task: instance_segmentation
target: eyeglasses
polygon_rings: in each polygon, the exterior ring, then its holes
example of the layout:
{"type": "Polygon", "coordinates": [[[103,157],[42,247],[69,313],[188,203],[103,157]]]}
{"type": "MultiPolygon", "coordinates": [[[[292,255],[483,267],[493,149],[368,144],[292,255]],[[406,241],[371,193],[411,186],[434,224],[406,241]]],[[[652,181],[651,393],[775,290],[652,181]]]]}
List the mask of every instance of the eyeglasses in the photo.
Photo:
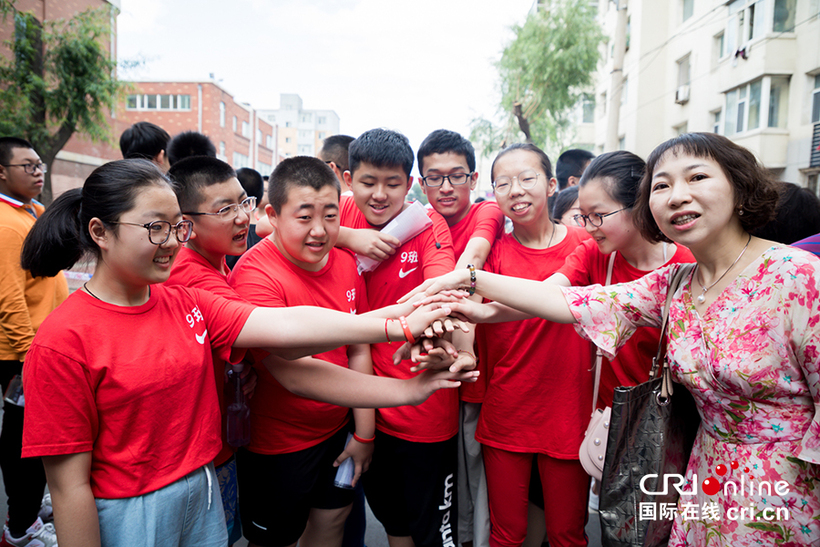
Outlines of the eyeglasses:
{"type": "Polygon", "coordinates": [[[194,212],[182,212],[186,215],[199,216],[203,215],[212,216],[216,216],[223,220],[232,220],[236,218],[240,210],[248,214],[252,212],[256,207],[256,197],[252,196],[241,201],[240,203],[228,205],[221,208],[216,213],[194,212]]]}
{"type": "Polygon", "coordinates": [[[459,186],[468,182],[473,173],[459,173],[448,175],[430,175],[422,178],[426,186],[431,187],[440,187],[443,183],[445,179],[453,186],[459,186]]]}
{"type": "Polygon", "coordinates": [[[517,176],[512,178],[504,176],[500,177],[491,183],[496,193],[500,195],[506,195],[511,189],[513,180],[517,180],[522,189],[529,189],[534,187],[540,174],[532,170],[527,170],[522,172],[517,176]]]}
{"type": "Polygon", "coordinates": [[[167,221],[157,220],[144,224],[124,222],[110,222],[110,224],[124,225],[128,225],[146,228],[148,230],[150,242],[155,245],[163,245],[169,240],[172,229],[176,238],[179,243],[184,243],[188,241],[192,234],[193,222],[190,220],[183,220],[174,225],[167,221]]]}
{"type": "Polygon", "coordinates": [[[573,220],[581,227],[585,227],[588,221],[593,227],[600,227],[603,223],[604,218],[625,210],[630,208],[626,207],[619,210],[611,212],[606,214],[594,213],[587,215],[578,214],[573,216],[573,220]]]}
{"type": "Polygon", "coordinates": [[[20,164],[16,164],[2,165],[5,167],[22,167],[27,174],[32,175],[39,169],[42,173],[46,173],[48,170],[47,164],[40,162],[42,163],[30,164],[32,163],[20,164]]]}

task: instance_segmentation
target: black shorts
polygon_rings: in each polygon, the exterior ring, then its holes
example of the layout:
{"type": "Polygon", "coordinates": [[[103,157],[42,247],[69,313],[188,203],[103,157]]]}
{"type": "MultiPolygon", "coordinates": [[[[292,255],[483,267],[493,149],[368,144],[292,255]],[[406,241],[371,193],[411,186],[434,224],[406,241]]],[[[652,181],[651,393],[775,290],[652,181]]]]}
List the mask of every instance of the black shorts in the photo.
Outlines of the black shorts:
{"type": "Polygon", "coordinates": [[[411,536],[416,547],[453,547],[458,545],[457,534],[457,490],[456,486],[457,436],[446,441],[433,443],[422,443],[406,441],[377,431],[373,459],[369,469],[362,478],[368,503],[377,519],[383,524],[388,535],[399,537],[411,536]]]}
{"type": "Polygon", "coordinates": [[[298,541],[305,529],[311,509],[336,509],[351,505],[355,491],[334,487],[334,481],[337,469],[332,464],[343,451],[347,435],[347,428],[343,428],[330,438],[310,448],[287,454],[270,455],[254,453],[246,449],[240,449],[237,455],[237,464],[240,512],[243,534],[250,542],[265,547],[277,547],[290,545],[298,541]]]}

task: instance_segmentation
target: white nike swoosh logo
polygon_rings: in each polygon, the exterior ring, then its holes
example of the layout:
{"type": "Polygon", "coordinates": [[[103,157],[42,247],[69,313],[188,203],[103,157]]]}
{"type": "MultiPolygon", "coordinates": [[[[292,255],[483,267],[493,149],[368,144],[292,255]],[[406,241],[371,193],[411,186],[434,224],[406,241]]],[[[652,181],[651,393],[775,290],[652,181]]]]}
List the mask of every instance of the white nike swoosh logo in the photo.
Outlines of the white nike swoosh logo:
{"type": "Polygon", "coordinates": [[[401,269],[400,269],[399,273],[399,277],[402,278],[406,277],[408,275],[417,269],[417,267],[406,272],[401,269]]]}
{"type": "Polygon", "coordinates": [[[201,335],[197,334],[195,336],[196,339],[199,344],[204,345],[205,340],[207,333],[207,328],[201,335]]]}

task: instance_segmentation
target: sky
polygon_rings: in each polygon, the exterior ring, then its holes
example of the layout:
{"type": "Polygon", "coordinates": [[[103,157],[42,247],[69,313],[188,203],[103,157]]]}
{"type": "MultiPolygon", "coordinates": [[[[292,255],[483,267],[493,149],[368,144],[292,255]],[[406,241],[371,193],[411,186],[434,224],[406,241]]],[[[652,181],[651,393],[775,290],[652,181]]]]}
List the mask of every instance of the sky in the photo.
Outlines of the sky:
{"type": "Polygon", "coordinates": [[[123,0],[118,18],[118,59],[141,62],[135,69],[120,70],[120,77],[129,80],[204,81],[213,76],[239,102],[246,102],[256,109],[278,109],[280,93],[299,93],[305,109],[332,109],[340,116],[340,132],[354,137],[373,127],[386,127],[406,134],[415,150],[427,134],[442,127],[469,136],[469,122],[476,117],[496,117],[500,95],[494,64],[513,37],[511,26],[524,23],[533,0],[184,0],[123,0]]]}

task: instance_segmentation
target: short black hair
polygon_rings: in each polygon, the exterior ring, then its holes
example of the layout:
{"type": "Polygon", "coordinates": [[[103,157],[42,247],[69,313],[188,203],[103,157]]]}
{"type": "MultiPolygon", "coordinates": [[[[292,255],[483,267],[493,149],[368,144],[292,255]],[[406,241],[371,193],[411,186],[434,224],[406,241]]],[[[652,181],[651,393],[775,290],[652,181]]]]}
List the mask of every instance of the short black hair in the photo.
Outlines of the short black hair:
{"type": "Polygon", "coordinates": [[[556,222],[560,222],[562,218],[566,213],[578,199],[579,186],[572,186],[558,192],[555,196],[552,213],[552,217],[556,222]]]}
{"type": "Polygon", "coordinates": [[[184,158],[195,156],[203,156],[216,157],[216,148],[209,138],[204,134],[193,131],[187,131],[177,135],[170,140],[167,147],[168,162],[172,165],[184,158]]]}
{"type": "Polygon", "coordinates": [[[391,167],[401,167],[409,179],[414,162],[413,152],[407,137],[396,131],[378,128],[365,132],[352,142],[349,149],[349,170],[352,175],[362,162],[368,163],[378,168],[391,167]]]}
{"type": "Polygon", "coordinates": [[[261,202],[264,192],[264,181],[262,175],[256,170],[249,168],[241,168],[236,171],[236,176],[249,197],[256,197],[257,202],[261,202]]]}
{"type": "Polygon", "coordinates": [[[777,182],[780,196],[778,201],[775,218],[766,224],[752,231],[753,235],[780,243],[790,245],[807,237],[820,233],[820,198],[808,189],[789,182],[777,182]]]}
{"type": "Polygon", "coordinates": [[[290,187],[310,187],[317,191],[327,186],[333,187],[339,196],[341,191],[339,181],[332,169],[323,161],[317,158],[306,156],[288,158],[279,163],[270,177],[268,194],[270,203],[277,215],[281,212],[281,208],[287,201],[290,187]]]}
{"type": "Polygon", "coordinates": [[[32,143],[24,139],[16,137],[0,137],[0,164],[5,165],[11,161],[13,154],[13,150],[17,148],[33,149],[32,143]]]}
{"type": "Polygon", "coordinates": [[[419,172],[423,174],[423,161],[425,157],[434,154],[452,153],[464,156],[467,162],[470,173],[475,171],[476,160],[474,147],[468,140],[458,133],[448,130],[442,129],[438,129],[429,134],[424,140],[420,146],[417,153],[418,165],[419,172]]]}
{"type": "Polygon", "coordinates": [[[165,151],[171,138],[167,131],[152,123],[143,121],[134,124],[122,133],[119,143],[123,158],[128,159],[142,159],[153,160],[160,152],[165,151]]]}
{"type": "Polygon", "coordinates": [[[574,176],[580,178],[584,172],[585,167],[595,156],[591,151],[580,149],[569,149],[562,153],[558,158],[556,165],[556,177],[559,189],[562,190],[568,186],[570,176],[574,176]]]}
{"type": "Polygon", "coordinates": [[[227,181],[232,178],[236,177],[236,173],[230,165],[218,159],[207,156],[193,156],[181,160],[173,164],[169,170],[168,176],[174,183],[174,189],[183,212],[193,212],[202,202],[202,196],[201,189],[209,186],[227,181]]]}
{"type": "Polygon", "coordinates": [[[324,139],[322,148],[319,153],[322,160],[334,162],[341,172],[349,170],[349,149],[350,143],[354,141],[354,137],[346,135],[333,135],[324,139]]]}
{"type": "Polygon", "coordinates": [[[494,173],[494,168],[496,163],[500,158],[509,153],[518,150],[530,152],[537,156],[548,180],[553,177],[551,162],[547,154],[537,146],[531,143],[514,143],[501,151],[496,157],[491,165],[491,180],[495,180],[494,173]]]}

